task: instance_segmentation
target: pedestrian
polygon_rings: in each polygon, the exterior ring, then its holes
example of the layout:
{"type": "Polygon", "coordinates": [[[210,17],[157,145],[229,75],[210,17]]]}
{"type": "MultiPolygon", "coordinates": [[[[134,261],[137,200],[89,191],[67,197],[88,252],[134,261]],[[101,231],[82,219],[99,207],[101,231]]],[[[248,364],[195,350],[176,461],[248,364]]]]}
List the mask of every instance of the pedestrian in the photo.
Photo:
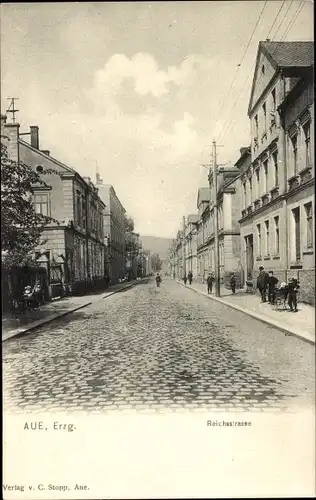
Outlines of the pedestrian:
{"type": "Polygon", "coordinates": [[[269,271],[268,276],[268,303],[271,304],[275,305],[276,291],[276,286],[278,282],[278,279],[273,275],[273,271],[269,271]]]}
{"type": "Polygon", "coordinates": [[[233,294],[235,294],[236,286],[236,280],[234,275],[233,273],[230,279],[230,286],[233,294]]]}
{"type": "Polygon", "coordinates": [[[183,278],[183,279],[185,286],[187,282],[187,278],[186,273],[183,278]]]}
{"type": "Polygon", "coordinates": [[[300,287],[298,283],[298,280],[294,278],[289,279],[288,288],[288,304],[292,312],[297,312],[297,294],[300,287]]]}
{"type": "Polygon", "coordinates": [[[159,287],[160,287],[160,284],[162,280],[160,275],[161,274],[157,273],[155,278],[156,282],[156,286],[159,287]]]}
{"type": "Polygon", "coordinates": [[[259,290],[261,296],[261,300],[262,302],[266,302],[266,298],[268,281],[268,275],[262,266],[260,266],[259,269],[259,273],[257,281],[257,287],[259,290]]]}
{"type": "Polygon", "coordinates": [[[211,294],[212,292],[212,288],[214,280],[214,278],[212,274],[213,273],[209,273],[208,277],[207,278],[207,288],[208,294],[211,294]]]}
{"type": "Polygon", "coordinates": [[[190,286],[192,284],[193,276],[193,274],[191,270],[188,274],[188,278],[190,286]]]}

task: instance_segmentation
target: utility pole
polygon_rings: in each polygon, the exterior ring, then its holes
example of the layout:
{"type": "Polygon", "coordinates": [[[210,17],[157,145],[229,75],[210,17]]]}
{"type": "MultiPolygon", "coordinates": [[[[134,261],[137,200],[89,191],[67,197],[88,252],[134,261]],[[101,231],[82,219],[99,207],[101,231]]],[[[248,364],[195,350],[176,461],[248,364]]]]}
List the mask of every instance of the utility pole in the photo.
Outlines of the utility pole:
{"type": "Polygon", "coordinates": [[[183,231],[182,248],[182,254],[183,262],[182,266],[183,270],[183,275],[182,277],[183,279],[185,275],[186,277],[186,262],[185,241],[185,227],[186,223],[185,220],[185,216],[183,216],[183,231]]]}
{"type": "Polygon", "coordinates": [[[214,228],[215,246],[214,250],[215,268],[215,289],[216,297],[220,297],[220,265],[219,242],[219,236],[218,231],[219,233],[218,214],[218,204],[217,181],[217,157],[216,142],[214,139],[213,144],[213,159],[212,166],[213,188],[214,212],[214,228]]]}

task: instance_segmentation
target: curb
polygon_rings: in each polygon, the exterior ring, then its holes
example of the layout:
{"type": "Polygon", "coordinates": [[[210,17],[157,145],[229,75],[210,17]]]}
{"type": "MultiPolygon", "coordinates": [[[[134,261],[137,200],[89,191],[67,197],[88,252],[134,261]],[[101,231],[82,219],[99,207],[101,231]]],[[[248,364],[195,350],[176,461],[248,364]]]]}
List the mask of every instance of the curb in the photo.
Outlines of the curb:
{"type": "Polygon", "coordinates": [[[128,289],[134,286],[139,283],[133,283],[123,288],[110,292],[102,297],[97,297],[95,301],[92,300],[86,303],[68,310],[62,313],[59,313],[44,319],[39,320],[29,325],[24,328],[15,329],[8,332],[2,340],[4,342],[16,336],[22,335],[28,332],[40,327],[53,321],[60,318],[84,308],[99,300],[105,299],[117,293],[128,289]]]}
{"type": "MultiPolygon", "coordinates": [[[[285,327],[279,323],[268,319],[261,315],[243,308],[237,305],[225,302],[224,300],[207,294],[203,292],[191,287],[190,290],[191,290],[210,299],[243,313],[253,318],[277,329],[287,334],[287,335],[294,336],[312,345],[315,345],[315,340],[308,338],[309,334],[308,332],[304,333],[305,332],[299,333],[294,331],[290,329],[285,327]]],[[[177,283],[185,287],[184,284],[177,280],[177,283]]]]}
{"type": "Polygon", "coordinates": [[[4,342],[16,336],[24,334],[30,331],[40,327],[45,324],[47,324],[55,320],[65,316],[76,311],[84,308],[92,304],[92,302],[88,302],[84,304],[68,310],[62,313],[59,313],[49,317],[45,319],[39,320],[29,325],[24,328],[16,329],[18,330],[9,331],[6,337],[2,338],[2,342],[4,342]]]}

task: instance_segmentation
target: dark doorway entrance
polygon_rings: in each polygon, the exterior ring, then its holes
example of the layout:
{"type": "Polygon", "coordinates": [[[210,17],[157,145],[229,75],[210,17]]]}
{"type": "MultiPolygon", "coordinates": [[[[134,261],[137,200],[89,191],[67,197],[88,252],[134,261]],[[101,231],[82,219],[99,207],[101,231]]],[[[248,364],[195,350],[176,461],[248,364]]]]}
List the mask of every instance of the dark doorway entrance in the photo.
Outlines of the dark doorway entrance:
{"type": "Polygon", "coordinates": [[[245,236],[246,250],[246,273],[247,279],[252,279],[253,277],[253,268],[254,264],[253,249],[253,234],[252,234],[245,236]]]}

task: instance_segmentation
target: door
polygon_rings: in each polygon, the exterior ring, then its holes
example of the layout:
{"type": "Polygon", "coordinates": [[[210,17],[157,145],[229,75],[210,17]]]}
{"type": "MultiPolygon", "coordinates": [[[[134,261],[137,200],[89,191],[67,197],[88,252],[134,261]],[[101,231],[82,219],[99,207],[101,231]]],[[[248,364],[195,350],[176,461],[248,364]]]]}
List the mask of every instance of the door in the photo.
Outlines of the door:
{"type": "Polygon", "coordinates": [[[246,243],[246,273],[247,279],[252,279],[253,275],[253,267],[254,263],[253,254],[253,236],[252,234],[245,237],[246,243]]]}

